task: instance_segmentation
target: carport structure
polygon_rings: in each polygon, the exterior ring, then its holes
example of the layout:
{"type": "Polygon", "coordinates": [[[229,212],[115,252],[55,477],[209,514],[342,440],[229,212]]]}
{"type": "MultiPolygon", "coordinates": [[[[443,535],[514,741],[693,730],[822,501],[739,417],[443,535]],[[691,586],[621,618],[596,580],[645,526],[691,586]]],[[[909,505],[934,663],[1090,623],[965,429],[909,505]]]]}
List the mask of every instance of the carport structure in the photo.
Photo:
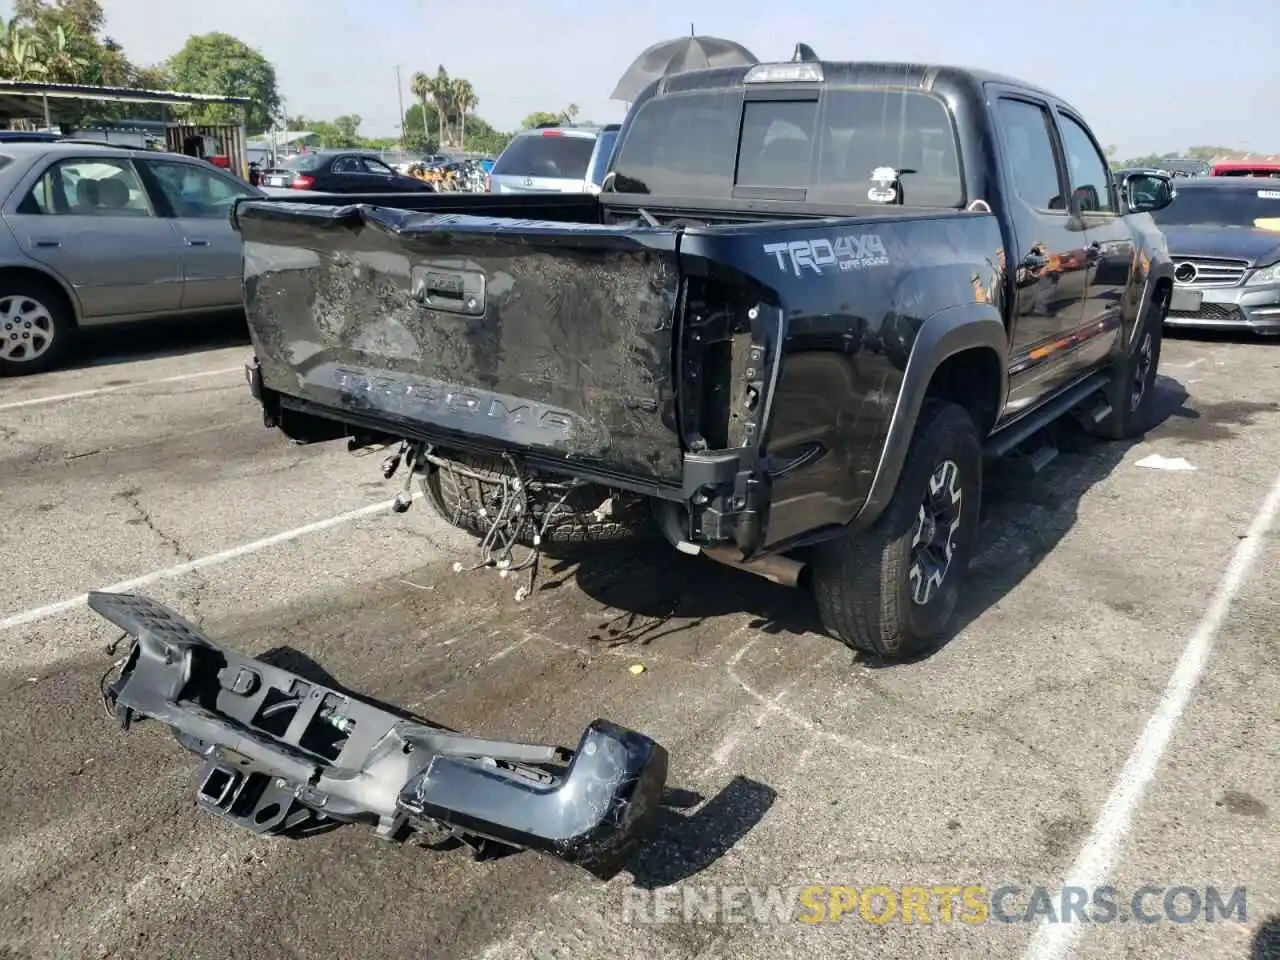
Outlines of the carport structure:
{"type": "MultiPolygon", "coordinates": [[[[59,107],[69,101],[88,101],[170,106],[221,105],[238,107],[238,122],[232,125],[233,131],[227,151],[238,175],[247,179],[246,139],[245,120],[250,98],[245,97],[74,84],[48,83],[34,81],[0,80],[0,119],[9,122],[42,118],[45,128],[51,128],[54,121],[59,119],[59,107]]],[[[226,127],[200,125],[182,128],[184,134],[226,136],[226,127]]],[[[179,125],[168,122],[171,134],[179,125]]]]}

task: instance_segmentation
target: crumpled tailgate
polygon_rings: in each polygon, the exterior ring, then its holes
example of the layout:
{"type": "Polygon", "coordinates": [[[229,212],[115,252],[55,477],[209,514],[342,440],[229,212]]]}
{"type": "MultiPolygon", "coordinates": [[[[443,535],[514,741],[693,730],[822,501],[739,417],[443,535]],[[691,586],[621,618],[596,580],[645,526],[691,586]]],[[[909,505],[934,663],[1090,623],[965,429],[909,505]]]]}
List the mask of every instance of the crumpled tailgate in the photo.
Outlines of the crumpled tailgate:
{"type": "Polygon", "coordinates": [[[446,443],[450,437],[487,442],[495,449],[522,448],[648,481],[678,482],[682,448],[674,416],[673,337],[678,297],[677,230],[420,213],[360,205],[330,207],[266,201],[241,202],[235,219],[245,244],[245,310],[266,387],[283,395],[376,420],[392,433],[398,425],[446,443]]]}

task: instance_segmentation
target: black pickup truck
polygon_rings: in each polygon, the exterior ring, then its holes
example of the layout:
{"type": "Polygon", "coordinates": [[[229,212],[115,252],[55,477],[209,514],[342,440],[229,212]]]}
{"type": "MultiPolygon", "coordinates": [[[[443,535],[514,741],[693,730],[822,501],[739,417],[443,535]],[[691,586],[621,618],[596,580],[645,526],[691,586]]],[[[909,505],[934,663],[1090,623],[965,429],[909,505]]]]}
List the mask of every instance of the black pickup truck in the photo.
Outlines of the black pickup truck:
{"type": "Polygon", "coordinates": [[[267,423],[300,443],[349,436],[352,443],[396,442],[386,473],[405,463],[443,516],[481,537],[487,549],[508,534],[531,544],[632,535],[646,523],[677,547],[793,585],[811,585],[827,628],[850,646],[891,660],[917,652],[946,635],[974,543],[985,464],[1027,445],[1053,420],[1072,414],[1091,432],[1118,440],[1136,433],[1153,390],[1172,282],[1170,259],[1147,211],[1169,202],[1169,182],[1156,172],[1114,182],[1102,150],[1079,113],[1057,96],[1014,79],[946,66],[818,61],[803,46],[791,62],[692,71],[652,83],[628,112],[600,195],[446,196],[241,201],[232,217],[244,240],[245,303],[256,356],[246,371],[267,423]]]}

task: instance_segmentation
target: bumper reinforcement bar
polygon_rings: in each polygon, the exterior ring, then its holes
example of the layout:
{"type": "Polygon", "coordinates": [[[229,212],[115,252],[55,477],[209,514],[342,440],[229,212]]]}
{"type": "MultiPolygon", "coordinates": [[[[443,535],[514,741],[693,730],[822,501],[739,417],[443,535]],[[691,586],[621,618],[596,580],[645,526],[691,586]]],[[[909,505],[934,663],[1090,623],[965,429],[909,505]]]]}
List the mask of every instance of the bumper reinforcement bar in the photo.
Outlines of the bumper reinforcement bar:
{"type": "Polygon", "coordinates": [[[181,744],[204,760],[196,796],[201,808],[260,834],[303,833],[331,824],[369,822],[383,839],[459,839],[478,855],[528,848],[572,863],[603,879],[624,868],[656,814],[665,785],[668,759],[665,749],[648,737],[601,719],[588,725],[575,751],[553,746],[503,742],[461,735],[359,699],[329,680],[324,684],[219,646],[168,607],[136,595],[95,592],[88,596],[89,607],[134,639],[117,677],[104,685],[104,702],[126,729],[135,717],[153,718],[168,726],[181,744]]]}

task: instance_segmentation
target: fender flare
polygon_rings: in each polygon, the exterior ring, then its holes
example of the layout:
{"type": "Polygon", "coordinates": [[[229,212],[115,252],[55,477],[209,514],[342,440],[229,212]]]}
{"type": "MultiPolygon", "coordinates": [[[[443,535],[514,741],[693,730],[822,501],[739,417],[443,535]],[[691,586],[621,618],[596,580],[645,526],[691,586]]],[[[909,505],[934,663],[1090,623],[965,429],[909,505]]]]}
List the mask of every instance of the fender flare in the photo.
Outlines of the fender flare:
{"type": "Polygon", "coordinates": [[[1174,284],[1174,265],[1171,258],[1163,257],[1157,262],[1153,259],[1146,278],[1138,312],[1133,327],[1126,338],[1126,354],[1132,353],[1137,347],[1137,331],[1141,328],[1144,315],[1157,307],[1157,288],[1166,282],[1171,291],[1174,284]]]}
{"type": "Polygon", "coordinates": [[[1000,378],[997,413],[1003,407],[1008,391],[1008,332],[1001,315],[994,305],[974,302],[945,308],[923,322],[913,342],[877,467],[867,497],[849,525],[854,531],[866,529],[876,521],[893,496],[927,390],[933,375],[948,358],[968,349],[985,348],[993,350],[999,359],[1000,378]]]}

